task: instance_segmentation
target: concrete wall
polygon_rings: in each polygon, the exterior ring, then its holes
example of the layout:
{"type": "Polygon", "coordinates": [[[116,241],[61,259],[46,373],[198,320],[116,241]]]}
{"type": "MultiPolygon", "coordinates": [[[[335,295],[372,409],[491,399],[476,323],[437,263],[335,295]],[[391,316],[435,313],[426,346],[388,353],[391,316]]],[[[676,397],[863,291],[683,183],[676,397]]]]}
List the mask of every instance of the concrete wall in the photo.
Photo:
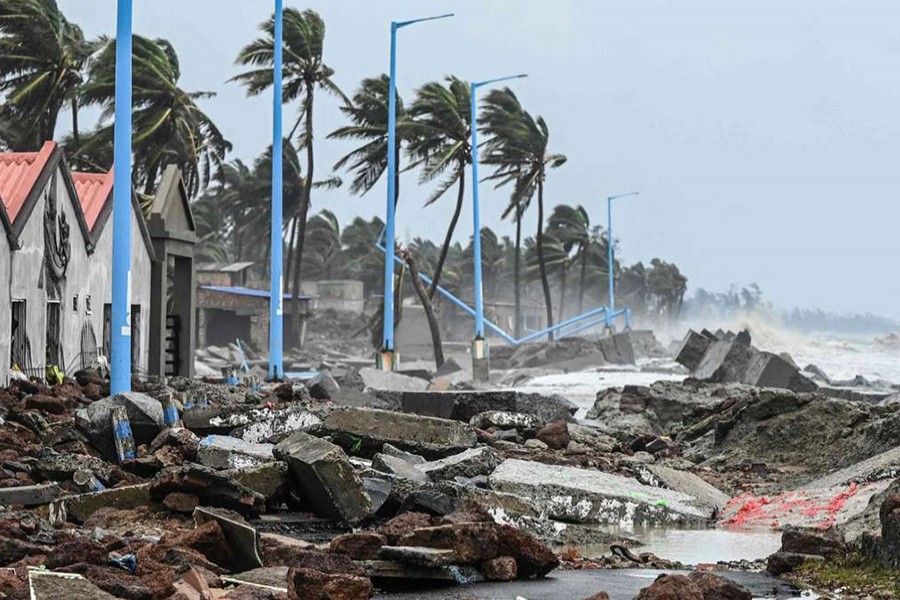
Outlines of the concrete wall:
{"type": "Polygon", "coordinates": [[[363,313],[365,305],[365,291],[363,282],[352,280],[324,280],[316,282],[303,282],[302,287],[303,293],[317,297],[315,305],[318,310],[326,310],[330,309],[344,312],[363,313]]]}
{"type": "MultiPolygon", "coordinates": [[[[138,374],[144,375],[148,369],[149,353],[150,299],[151,262],[149,253],[142,234],[137,214],[132,212],[132,258],[131,305],[140,305],[140,368],[138,374]]],[[[98,343],[102,345],[103,333],[103,308],[105,304],[111,304],[112,288],[112,215],[97,241],[96,248],[92,257],[92,267],[90,275],[90,288],[95,296],[92,322],[95,328],[98,343]]]]}

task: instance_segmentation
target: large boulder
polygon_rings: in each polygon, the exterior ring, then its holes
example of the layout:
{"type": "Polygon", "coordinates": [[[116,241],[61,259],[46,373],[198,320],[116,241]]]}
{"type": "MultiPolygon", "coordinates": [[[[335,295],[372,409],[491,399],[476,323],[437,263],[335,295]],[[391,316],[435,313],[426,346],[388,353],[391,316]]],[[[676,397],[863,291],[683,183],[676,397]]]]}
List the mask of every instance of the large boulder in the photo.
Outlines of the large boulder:
{"type": "Polygon", "coordinates": [[[294,482],[303,497],[317,514],[324,517],[341,519],[349,523],[357,523],[369,515],[372,508],[371,501],[360,479],[351,465],[344,451],[338,446],[320,438],[298,431],[275,446],[274,455],[288,464],[294,477],[294,482]]]}

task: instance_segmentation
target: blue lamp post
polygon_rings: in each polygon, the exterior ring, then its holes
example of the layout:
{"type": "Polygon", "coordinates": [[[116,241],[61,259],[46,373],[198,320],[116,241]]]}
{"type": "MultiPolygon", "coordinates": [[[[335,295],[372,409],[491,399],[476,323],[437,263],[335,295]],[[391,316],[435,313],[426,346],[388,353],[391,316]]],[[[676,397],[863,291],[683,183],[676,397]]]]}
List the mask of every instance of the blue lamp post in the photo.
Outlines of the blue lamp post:
{"type": "Polygon", "coordinates": [[[132,27],[133,6],[132,0],[118,0],[117,11],[114,146],[113,248],[111,315],[111,395],[130,391],[131,387],[131,217],[132,170],[131,165],[132,143],[132,27]]]}
{"type": "Polygon", "coordinates": [[[527,77],[526,74],[515,75],[471,83],[470,90],[471,132],[471,148],[473,203],[473,240],[474,262],[474,296],[476,313],[475,318],[475,335],[472,345],[473,376],[476,381],[489,381],[489,349],[484,330],[483,284],[482,267],[478,164],[477,119],[477,90],[481,87],[504,81],[527,77]]]}
{"type": "Polygon", "coordinates": [[[270,243],[270,307],[269,330],[269,379],[274,381],[283,378],[283,312],[284,301],[282,224],[283,220],[283,69],[283,0],[275,0],[274,24],[273,119],[272,197],[270,243]]]}
{"type": "Polygon", "coordinates": [[[377,358],[377,366],[386,371],[393,371],[397,365],[394,336],[394,298],[393,293],[394,273],[395,229],[395,208],[394,204],[396,192],[395,184],[396,162],[396,69],[397,30],[417,23],[451,17],[453,13],[444,15],[391,23],[389,89],[388,139],[387,150],[387,201],[386,205],[384,285],[383,334],[383,344],[377,358]]]}
{"type": "Polygon", "coordinates": [[[608,219],[607,239],[608,245],[608,279],[609,309],[606,313],[606,325],[608,329],[611,325],[611,320],[615,311],[614,286],[614,244],[612,234],[612,201],[619,198],[638,195],[640,192],[631,192],[607,197],[608,219]]]}

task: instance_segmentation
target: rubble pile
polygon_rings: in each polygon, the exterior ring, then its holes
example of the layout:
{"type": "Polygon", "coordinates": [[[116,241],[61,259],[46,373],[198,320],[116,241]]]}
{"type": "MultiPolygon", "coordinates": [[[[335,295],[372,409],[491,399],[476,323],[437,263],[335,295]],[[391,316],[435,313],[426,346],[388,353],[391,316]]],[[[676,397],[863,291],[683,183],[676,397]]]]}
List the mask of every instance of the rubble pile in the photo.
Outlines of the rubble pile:
{"type": "Polygon", "coordinates": [[[561,398],[501,391],[430,391],[409,382],[428,380],[396,373],[374,375],[364,369],[306,381],[257,386],[182,379],[136,383],[134,392],[104,398],[105,382],[89,371],[54,387],[21,381],[0,392],[0,545],[2,549],[0,592],[8,598],[68,597],[179,600],[198,598],[367,598],[396,581],[468,583],[544,577],[560,564],[549,544],[616,541],[597,524],[708,523],[727,498],[684,468],[675,444],[651,434],[622,443],[594,428],[573,423],[574,406],[561,398]]]}

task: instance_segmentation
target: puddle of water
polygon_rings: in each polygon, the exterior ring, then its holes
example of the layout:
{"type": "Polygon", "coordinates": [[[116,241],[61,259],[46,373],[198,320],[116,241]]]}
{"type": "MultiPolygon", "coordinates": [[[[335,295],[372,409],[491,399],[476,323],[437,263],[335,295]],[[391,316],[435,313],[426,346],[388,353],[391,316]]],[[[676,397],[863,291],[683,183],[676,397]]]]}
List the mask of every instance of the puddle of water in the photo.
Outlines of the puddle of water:
{"type": "MultiPolygon", "coordinates": [[[[634,551],[639,552],[651,552],[662,558],[693,565],[701,563],[709,563],[764,559],[779,549],[781,544],[781,532],[716,529],[697,529],[645,528],[620,533],[645,544],[634,551]]],[[[584,556],[594,556],[609,553],[609,547],[580,547],[579,549],[584,556]]]]}

